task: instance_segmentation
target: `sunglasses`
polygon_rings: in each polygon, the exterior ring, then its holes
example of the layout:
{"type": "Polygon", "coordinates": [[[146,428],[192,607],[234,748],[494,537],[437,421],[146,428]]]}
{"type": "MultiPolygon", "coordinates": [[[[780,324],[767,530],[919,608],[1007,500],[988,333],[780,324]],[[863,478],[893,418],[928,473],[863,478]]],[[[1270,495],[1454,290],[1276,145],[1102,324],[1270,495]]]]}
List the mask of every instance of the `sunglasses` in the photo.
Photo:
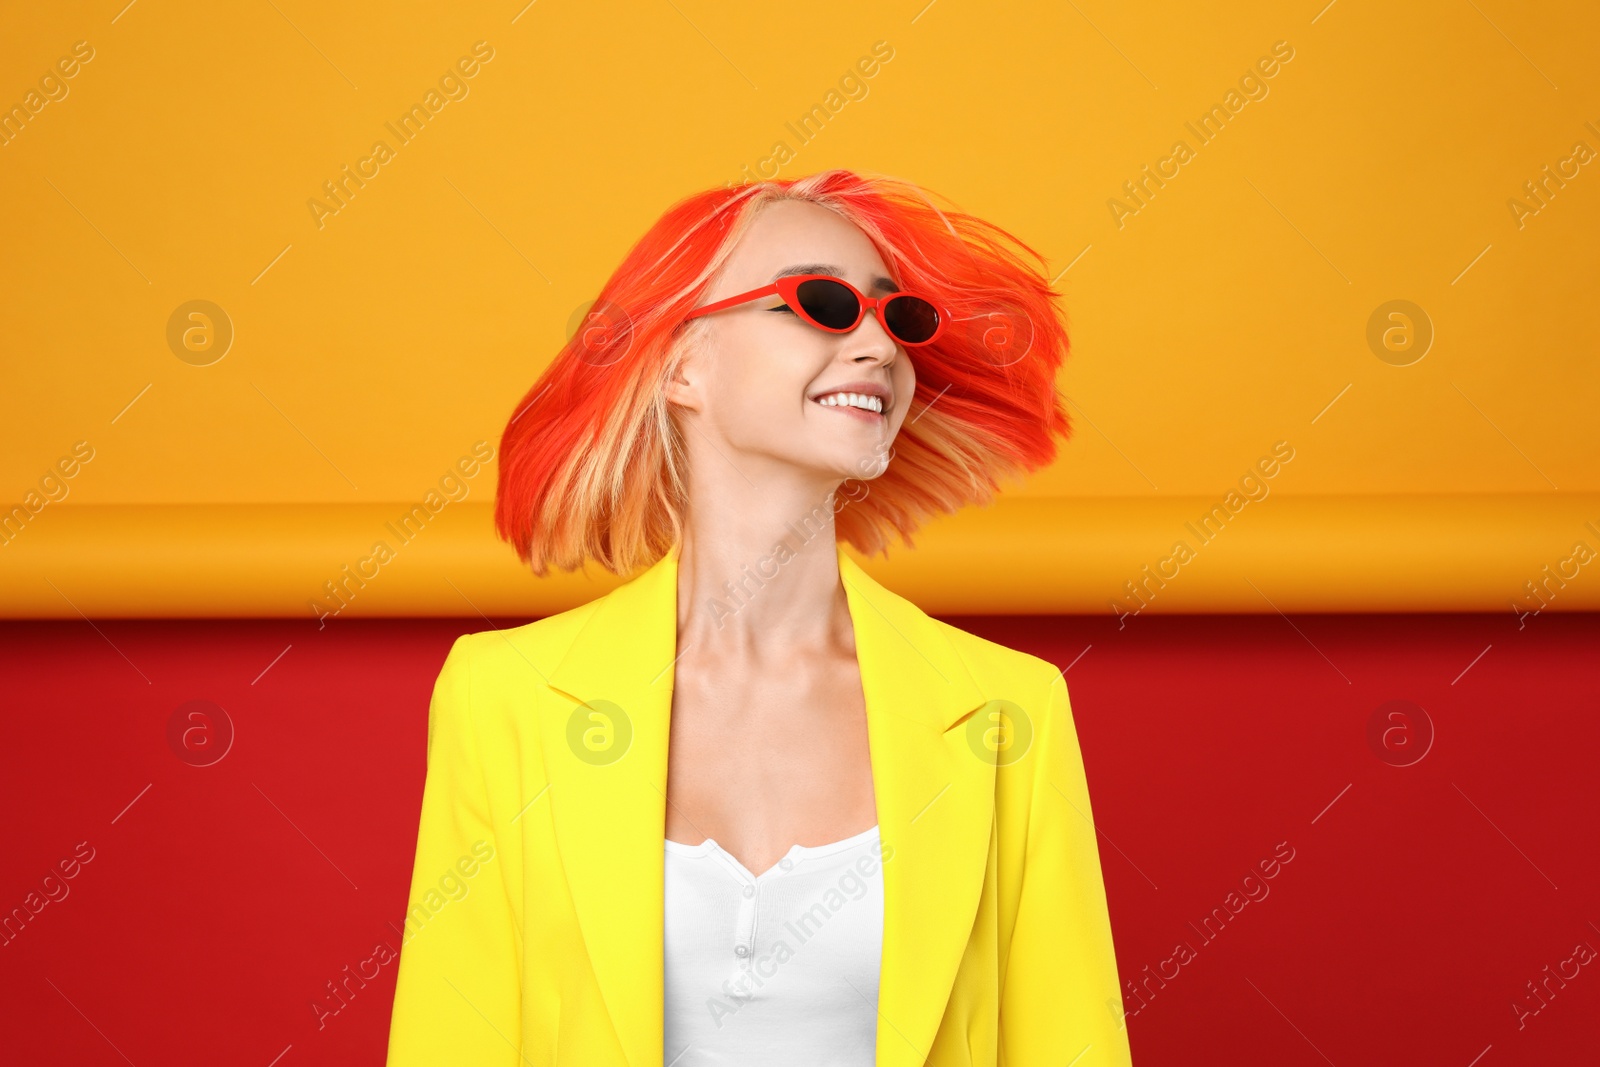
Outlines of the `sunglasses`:
{"type": "Polygon", "coordinates": [[[786,276],[769,285],[693,310],[686,318],[693,318],[718,311],[764,296],[779,295],[787,306],[812,326],[828,332],[846,333],[856,328],[869,310],[874,310],[886,332],[900,344],[909,347],[925,345],[937,340],[945,330],[949,317],[935,301],[913,293],[895,292],[880,298],[867,298],[845,280],[833,276],[812,274],[786,276]]]}

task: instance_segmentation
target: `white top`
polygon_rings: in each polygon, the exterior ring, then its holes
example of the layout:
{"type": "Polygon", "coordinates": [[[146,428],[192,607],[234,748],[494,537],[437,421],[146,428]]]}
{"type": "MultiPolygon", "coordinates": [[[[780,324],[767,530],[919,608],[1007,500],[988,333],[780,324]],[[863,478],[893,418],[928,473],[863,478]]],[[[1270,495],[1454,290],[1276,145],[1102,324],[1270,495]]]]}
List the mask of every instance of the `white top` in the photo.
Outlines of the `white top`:
{"type": "Polygon", "coordinates": [[[874,1063],[883,918],[882,864],[878,825],[839,842],[811,847],[796,845],[773,867],[755,876],[710,838],[696,846],[665,840],[664,991],[664,1063],[670,1067],[745,1067],[871,1067],[874,1063]]]}

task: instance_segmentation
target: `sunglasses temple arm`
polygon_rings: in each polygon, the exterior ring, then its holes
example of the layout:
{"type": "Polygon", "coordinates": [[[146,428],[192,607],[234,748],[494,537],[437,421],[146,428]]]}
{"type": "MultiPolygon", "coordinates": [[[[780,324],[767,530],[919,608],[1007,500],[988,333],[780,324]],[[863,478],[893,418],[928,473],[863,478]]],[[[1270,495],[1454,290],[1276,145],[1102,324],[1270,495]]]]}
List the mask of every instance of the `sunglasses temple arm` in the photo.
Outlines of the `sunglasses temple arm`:
{"type": "Polygon", "coordinates": [[[724,309],[763,296],[778,293],[777,285],[773,284],[731,297],[700,308],[695,309],[685,318],[692,318],[724,309]]]}

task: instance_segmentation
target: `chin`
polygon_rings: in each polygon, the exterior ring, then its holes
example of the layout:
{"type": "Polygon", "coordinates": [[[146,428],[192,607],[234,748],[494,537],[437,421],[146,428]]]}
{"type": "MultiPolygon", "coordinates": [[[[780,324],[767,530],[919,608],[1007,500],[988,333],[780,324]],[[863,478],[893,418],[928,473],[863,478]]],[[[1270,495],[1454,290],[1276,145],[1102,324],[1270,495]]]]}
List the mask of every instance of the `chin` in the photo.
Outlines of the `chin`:
{"type": "Polygon", "coordinates": [[[846,476],[860,480],[871,480],[880,477],[887,471],[890,459],[889,450],[887,446],[882,452],[875,451],[862,454],[848,468],[846,476]]]}
{"type": "Polygon", "coordinates": [[[841,439],[841,434],[835,433],[811,437],[808,454],[801,456],[789,453],[788,458],[798,467],[813,471],[826,478],[872,481],[887,472],[892,456],[893,437],[884,438],[881,442],[869,442],[864,446],[858,442],[841,439]]]}

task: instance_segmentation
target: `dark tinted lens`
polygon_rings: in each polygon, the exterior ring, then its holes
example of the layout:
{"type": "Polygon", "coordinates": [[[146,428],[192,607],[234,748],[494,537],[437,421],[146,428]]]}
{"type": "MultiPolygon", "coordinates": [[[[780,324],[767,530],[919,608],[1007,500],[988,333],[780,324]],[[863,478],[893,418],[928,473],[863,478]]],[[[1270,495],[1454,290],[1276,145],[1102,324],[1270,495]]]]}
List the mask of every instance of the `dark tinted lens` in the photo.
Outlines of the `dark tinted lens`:
{"type": "Polygon", "coordinates": [[[854,294],[845,286],[833,281],[824,279],[810,279],[799,284],[795,290],[804,311],[816,321],[832,329],[846,329],[856,322],[861,307],[854,294]]]}
{"type": "Polygon", "coordinates": [[[896,296],[879,308],[883,313],[885,327],[902,343],[916,344],[925,342],[935,335],[939,322],[938,310],[929,302],[914,296],[896,296]]]}

